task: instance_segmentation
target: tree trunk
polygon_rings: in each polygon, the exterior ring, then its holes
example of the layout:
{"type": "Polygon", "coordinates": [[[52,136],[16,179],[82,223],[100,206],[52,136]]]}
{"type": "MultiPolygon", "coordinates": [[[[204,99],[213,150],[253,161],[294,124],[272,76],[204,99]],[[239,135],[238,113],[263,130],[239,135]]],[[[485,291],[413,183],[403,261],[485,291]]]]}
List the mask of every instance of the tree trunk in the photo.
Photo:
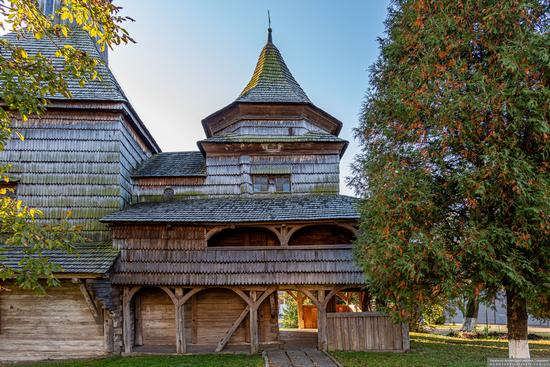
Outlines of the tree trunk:
{"type": "Polygon", "coordinates": [[[468,332],[474,332],[477,324],[478,313],[479,309],[479,304],[478,295],[474,295],[467,300],[467,305],[465,313],[465,317],[461,331],[468,332]]]}
{"type": "Polygon", "coordinates": [[[507,290],[507,321],[509,345],[509,358],[516,359],[522,358],[529,359],[530,357],[528,342],[527,338],[528,332],[528,322],[527,303],[525,299],[520,296],[513,290],[507,290]]]}

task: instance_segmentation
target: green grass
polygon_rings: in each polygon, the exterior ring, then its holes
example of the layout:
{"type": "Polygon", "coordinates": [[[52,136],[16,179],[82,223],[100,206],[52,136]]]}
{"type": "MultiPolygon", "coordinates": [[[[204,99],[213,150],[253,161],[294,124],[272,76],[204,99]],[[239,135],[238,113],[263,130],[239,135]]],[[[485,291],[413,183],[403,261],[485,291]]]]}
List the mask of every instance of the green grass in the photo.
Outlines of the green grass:
{"type": "Polygon", "coordinates": [[[13,365],[19,367],[263,367],[263,359],[259,356],[252,356],[241,354],[221,354],[215,355],[211,354],[209,355],[167,356],[148,356],[126,357],[116,357],[100,359],[78,360],[51,362],[41,362],[13,365]]]}
{"type": "MultiPolygon", "coordinates": [[[[508,344],[506,340],[476,340],[421,333],[411,333],[411,351],[406,353],[335,352],[331,353],[344,367],[367,367],[371,366],[382,367],[423,367],[427,366],[440,367],[479,367],[487,365],[487,358],[507,358],[507,350],[508,344]]],[[[550,341],[546,340],[529,342],[532,358],[550,358],[550,341]]]]}

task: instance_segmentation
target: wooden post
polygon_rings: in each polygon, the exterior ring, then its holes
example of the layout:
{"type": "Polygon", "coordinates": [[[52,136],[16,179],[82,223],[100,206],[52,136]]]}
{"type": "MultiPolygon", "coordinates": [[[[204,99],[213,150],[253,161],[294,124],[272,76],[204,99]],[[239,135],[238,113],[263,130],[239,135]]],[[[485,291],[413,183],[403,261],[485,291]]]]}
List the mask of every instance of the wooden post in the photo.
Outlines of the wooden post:
{"type": "Polygon", "coordinates": [[[318,349],[321,351],[326,352],[328,343],[327,332],[326,328],[327,322],[326,312],[325,291],[320,289],[318,292],[318,305],[317,303],[318,310],[317,314],[318,318],[317,322],[318,326],[318,349]]]}
{"type": "Polygon", "coordinates": [[[133,316],[131,313],[131,295],[129,287],[125,286],[123,292],[123,331],[124,347],[125,353],[132,353],[133,339],[132,331],[133,329],[133,316]]]}
{"type": "Polygon", "coordinates": [[[108,353],[112,353],[114,350],[114,337],[113,320],[111,315],[108,310],[103,310],[104,330],[104,351],[108,353]]]}
{"type": "Polygon", "coordinates": [[[141,298],[139,293],[134,296],[134,323],[135,321],[134,345],[139,346],[143,346],[143,328],[142,324],[141,305],[141,298]]]}
{"type": "Polygon", "coordinates": [[[305,326],[304,321],[303,308],[304,298],[303,294],[299,291],[297,291],[297,301],[298,321],[298,328],[303,330],[305,326]]]}
{"type": "Polygon", "coordinates": [[[256,304],[257,296],[257,291],[250,291],[250,297],[253,302],[253,304],[250,310],[250,346],[251,354],[257,354],[259,350],[258,322],[258,305],[256,304]]]}
{"type": "MultiPolygon", "coordinates": [[[[178,301],[175,305],[176,330],[176,352],[179,354],[186,353],[185,326],[185,318],[184,309],[185,311],[184,303],[178,301]]],[[[183,296],[183,288],[177,287],[175,290],[175,295],[178,300],[181,300],[183,296]]]]}
{"type": "Polygon", "coordinates": [[[197,344],[198,334],[198,310],[197,295],[195,295],[191,297],[192,318],[191,323],[191,339],[192,337],[191,343],[193,344],[197,344]]]}

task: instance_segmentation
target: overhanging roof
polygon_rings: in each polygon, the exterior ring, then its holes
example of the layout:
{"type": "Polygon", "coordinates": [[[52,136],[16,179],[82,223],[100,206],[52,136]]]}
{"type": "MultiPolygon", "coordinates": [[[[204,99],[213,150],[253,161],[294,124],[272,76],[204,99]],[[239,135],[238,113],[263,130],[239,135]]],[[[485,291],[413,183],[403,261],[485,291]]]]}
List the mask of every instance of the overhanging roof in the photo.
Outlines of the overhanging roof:
{"type": "Polygon", "coordinates": [[[312,194],[300,195],[275,194],[268,196],[238,196],[214,198],[196,198],[179,201],[135,204],[123,210],[112,213],[101,219],[102,222],[114,223],[135,222],[181,223],[225,223],[293,221],[334,220],[355,220],[359,219],[358,206],[358,199],[342,195],[322,195],[312,194]]]}

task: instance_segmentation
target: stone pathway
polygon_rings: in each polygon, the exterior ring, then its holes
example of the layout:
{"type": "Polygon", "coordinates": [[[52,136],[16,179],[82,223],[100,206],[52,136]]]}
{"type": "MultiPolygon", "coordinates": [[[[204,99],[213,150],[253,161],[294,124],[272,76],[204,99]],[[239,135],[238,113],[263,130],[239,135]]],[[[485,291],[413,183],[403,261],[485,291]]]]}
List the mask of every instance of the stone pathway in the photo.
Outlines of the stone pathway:
{"type": "Polygon", "coordinates": [[[313,348],[299,348],[301,349],[279,350],[269,350],[265,352],[265,354],[269,367],[339,367],[328,355],[313,348]]]}

